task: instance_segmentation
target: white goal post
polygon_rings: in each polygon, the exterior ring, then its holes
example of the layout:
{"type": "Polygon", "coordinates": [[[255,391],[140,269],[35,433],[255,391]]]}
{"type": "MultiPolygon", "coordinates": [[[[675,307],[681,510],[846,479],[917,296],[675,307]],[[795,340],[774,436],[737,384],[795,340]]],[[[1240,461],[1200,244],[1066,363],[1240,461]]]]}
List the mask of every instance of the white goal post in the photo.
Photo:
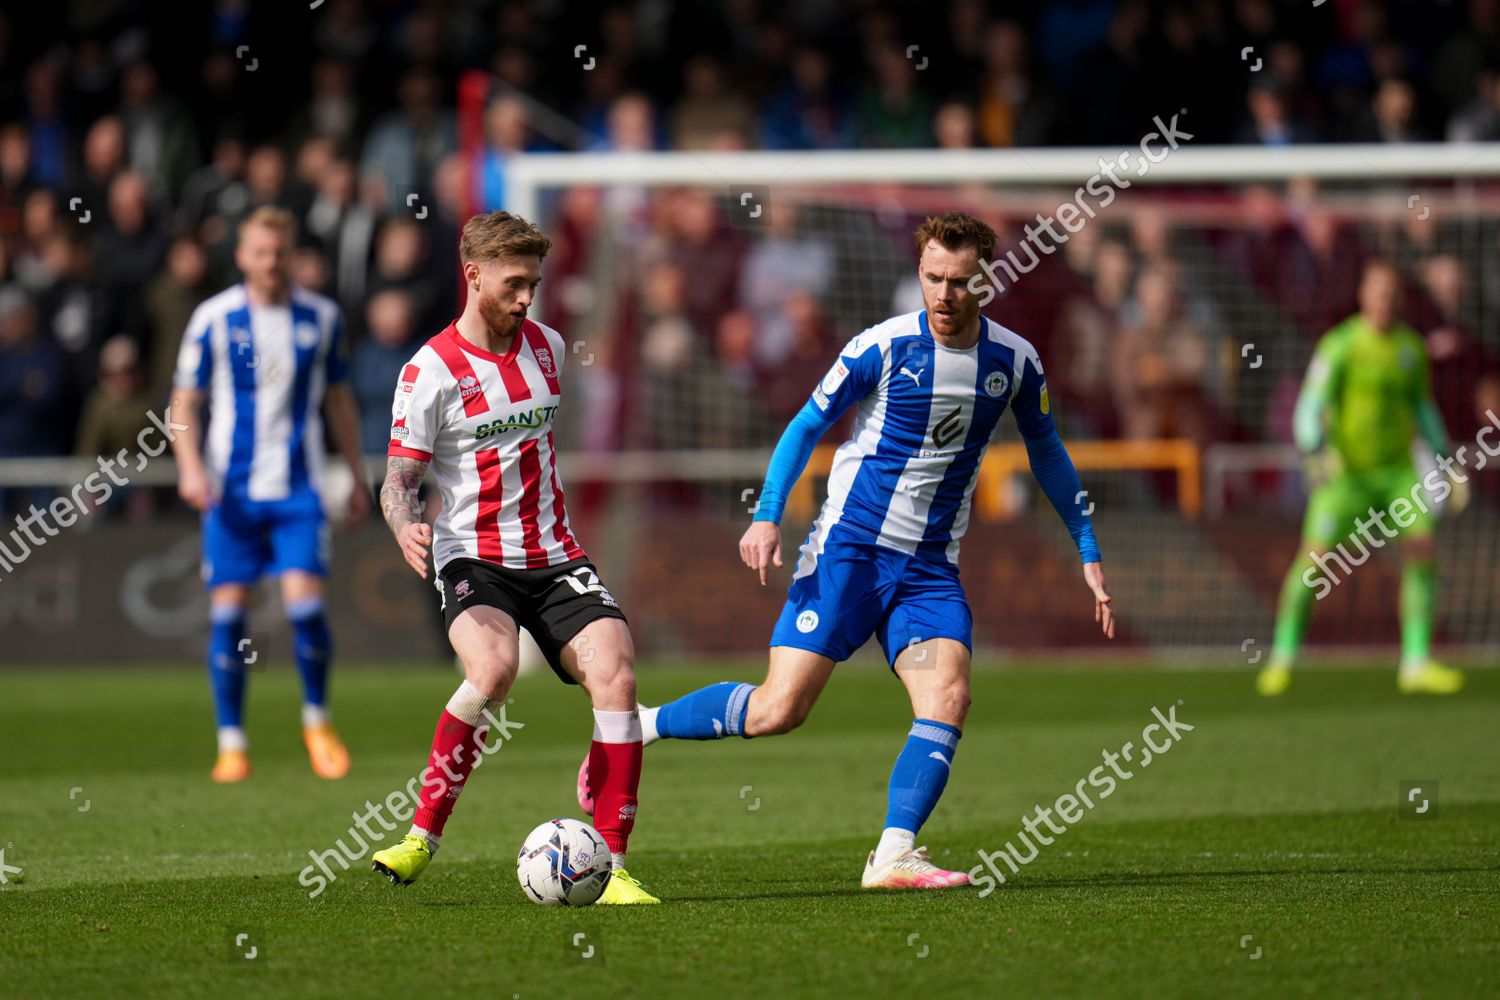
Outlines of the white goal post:
{"type": "MultiPolygon", "coordinates": [[[[1070,147],[1042,149],[754,152],[555,153],[519,155],[507,164],[507,203],[513,212],[531,220],[538,216],[542,192],[569,186],[610,185],[738,184],[899,183],[924,184],[980,183],[1081,184],[1122,152],[1115,147],[1070,147]]],[[[1181,145],[1143,173],[1126,177],[1132,184],[1235,183],[1267,182],[1298,178],[1371,181],[1500,177],[1500,143],[1467,144],[1385,144],[1311,145],[1280,148],[1181,145]]]]}

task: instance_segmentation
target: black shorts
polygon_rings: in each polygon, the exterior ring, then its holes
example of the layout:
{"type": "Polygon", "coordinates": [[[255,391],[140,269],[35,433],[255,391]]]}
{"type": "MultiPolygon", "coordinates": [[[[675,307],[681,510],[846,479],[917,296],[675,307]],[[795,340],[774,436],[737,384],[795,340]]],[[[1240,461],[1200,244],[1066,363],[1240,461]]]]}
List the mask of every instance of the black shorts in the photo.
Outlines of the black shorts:
{"type": "Polygon", "coordinates": [[[445,627],[450,629],[458,616],[470,607],[485,606],[500,609],[531,634],[557,676],[566,683],[578,683],[561,667],[560,652],[584,627],[596,620],[608,618],[626,619],[614,597],[604,587],[593,564],[584,557],[543,569],[510,569],[479,559],[459,558],[448,561],[438,575],[445,627]]]}

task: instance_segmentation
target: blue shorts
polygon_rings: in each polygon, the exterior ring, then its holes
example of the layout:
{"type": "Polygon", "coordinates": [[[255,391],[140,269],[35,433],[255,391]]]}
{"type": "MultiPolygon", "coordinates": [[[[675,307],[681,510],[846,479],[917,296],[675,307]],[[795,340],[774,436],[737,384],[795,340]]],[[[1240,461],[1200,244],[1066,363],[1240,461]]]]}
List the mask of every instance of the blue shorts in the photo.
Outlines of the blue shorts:
{"type": "Polygon", "coordinates": [[[814,555],[804,550],[803,560],[814,559],[812,571],[794,580],[769,644],[810,650],[838,662],[845,660],[875,634],[891,666],[906,647],[934,638],[951,638],[972,649],[972,616],[959,579],[957,567],[948,562],[910,555],[869,542],[848,540],[837,524],[830,532],[821,552],[814,555]]]}
{"type": "Polygon", "coordinates": [[[250,501],[225,498],[203,517],[202,577],[210,588],[226,584],[254,584],[267,575],[275,576],[291,569],[326,576],[329,544],[328,527],[316,496],[275,501],[250,501]]]}

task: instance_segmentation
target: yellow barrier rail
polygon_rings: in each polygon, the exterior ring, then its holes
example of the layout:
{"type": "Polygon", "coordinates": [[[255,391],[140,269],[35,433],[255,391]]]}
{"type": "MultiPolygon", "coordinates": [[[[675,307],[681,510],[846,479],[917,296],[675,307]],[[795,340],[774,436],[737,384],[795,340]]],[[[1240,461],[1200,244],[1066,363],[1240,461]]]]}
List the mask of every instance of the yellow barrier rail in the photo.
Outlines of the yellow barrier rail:
{"type": "MultiPolygon", "coordinates": [[[[1172,471],[1176,473],[1178,508],[1187,517],[1197,518],[1202,506],[1201,457],[1199,446],[1187,438],[1144,441],[1079,441],[1066,444],[1068,452],[1080,473],[1095,471],[1172,471]]],[[[1006,442],[990,446],[982,463],[975,487],[974,516],[989,521],[1005,520],[1017,514],[1011,492],[1004,489],[1007,478],[1030,469],[1024,443],[1006,442]]],[[[815,449],[806,469],[788,496],[788,514],[799,520],[808,520],[814,515],[814,480],[828,477],[837,445],[825,444],[815,449]]]]}

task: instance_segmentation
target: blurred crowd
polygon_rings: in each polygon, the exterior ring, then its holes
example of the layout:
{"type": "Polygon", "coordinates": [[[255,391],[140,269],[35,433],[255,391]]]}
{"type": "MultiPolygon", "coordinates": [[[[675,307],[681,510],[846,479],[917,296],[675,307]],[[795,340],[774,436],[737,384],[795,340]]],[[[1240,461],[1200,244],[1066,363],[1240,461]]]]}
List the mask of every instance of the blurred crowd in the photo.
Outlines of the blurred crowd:
{"type": "MultiPolygon", "coordinates": [[[[133,437],[167,394],[181,332],[194,305],[236,279],[231,253],[238,221],[261,204],[291,208],[300,224],[293,279],[336,298],[346,311],[367,451],[384,452],[391,385],[402,361],[458,312],[454,249],[466,213],[507,206],[507,165],[517,153],[542,150],[949,148],[1126,143],[1186,105],[1195,144],[1500,140],[1500,0],[1330,0],[1316,7],[1292,0],[1066,0],[1002,4],[960,0],[924,7],[868,2],[587,3],[330,0],[316,6],[78,0],[0,10],[0,457],[104,453],[133,437]],[[490,79],[468,124],[457,95],[474,69],[490,79]]],[[[1287,395],[1314,337],[1351,310],[1359,263],[1374,252],[1396,255],[1407,278],[1411,321],[1429,338],[1455,426],[1490,389],[1482,316],[1495,316],[1496,227],[1360,221],[1298,186],[1234,191],[1214,219],[1145,202],[1086,231],[988,310],[1036,342],[1061,388],[1077,401],[1073,434],[1281,440],[1290,405],[1244,391],[1244,342],[1292,345],[1275,362],[1287,395]]],[[[569,191],[550,206],[546,318],[572,337],[588,415],[577,427],[584,447],[703,447],[766,443],[796,407],[841,340],[896,308],[915,308],[906,237],[918,216],[911,210],[778,202],[761,228],[740,227],[712,189],[569,191]]],[[[1006,235],[1028,220],[993,216],[1006,235]]]]}
{"type": "MultiPolygon", "coordinates": [[[[1213,200],[1169,194],[1140,202],[1096,229],[1085,228],[1070,240],[1056,265],[1027,277],[988,311],[1027,333],[1050,363],[1047,376],[1072,412],[1060,418],[1075,436],[1143,440],[1177,437],[1198,441],[1289,442],[1294,402],[1318,338],[1358,309],[1357,293],[1363,266],[1376,256],[1393,260],[1403,278],[1398,316],[1424,338],[1431,363],[1434,394],[1453,438],[1473,437],[1485,408],[1500,402],[1500,340],[1492,318],[1500,311],[1500,204],[1491,198],[1487,215],[1404,211],[1403,190],[1375,186],[1343,192],[1323,191],[1303,177],[1278,188],[1256,185],[1221,193],[1213,200]]],[[[1016,219],[1002,232],[1020,229],[1016,219]]]]}
{"type": "MultiPolygon", "coordinates": [[[[1339,193],[1299,177],[1286,185],[1139,194],[1070,237],[1056,252],[1006,284],[983,312],[1033,342],[1043,359],[1064,434],[1076,438],[1265,442],[1290,442],[1292,409],[1314,347],[1324,333],[1355,312],[1362,267],[1374,257],[1390,258],[1403,276],[1399,316],[1425,339],[1436,396],[1454,441],[1472,438],[1488,408],[1500,412],[1500,228],[1500,185],[1470,192],[1470,210],[1406,211],[1401,190],[1365,186],[1339,193]]],[[[716,190],[669,189],[647,200],[639,227],[616,223],[601,251],[614,265],[565,278],[588,293],[562,297],[552,307],[565,328],[581,334],[591,354],[607,346],[604,365],[582,375],[603,408],[589,422],[610,448],[742,447],[772,443],[846,339],[888,316],[922,308],[910,236],[924,213],[869,205],[865,189],[774,199],[763,224],[748,228],[716,190]],[[601,314],[596,304],[606,288],[614,310],[601,314]]],[[[944,195],[942,208],[963,208],[988,220],[1001,236],[996,259],[1027,261],[1020,236],[1035,217],[981,190],[944,195]]],[[[601,209],[599,193],[579,190],[563,199],[562,232],[594,232],[601,209]]],[[[914,201],[932,195],[908,188],[914,201]]]]}

